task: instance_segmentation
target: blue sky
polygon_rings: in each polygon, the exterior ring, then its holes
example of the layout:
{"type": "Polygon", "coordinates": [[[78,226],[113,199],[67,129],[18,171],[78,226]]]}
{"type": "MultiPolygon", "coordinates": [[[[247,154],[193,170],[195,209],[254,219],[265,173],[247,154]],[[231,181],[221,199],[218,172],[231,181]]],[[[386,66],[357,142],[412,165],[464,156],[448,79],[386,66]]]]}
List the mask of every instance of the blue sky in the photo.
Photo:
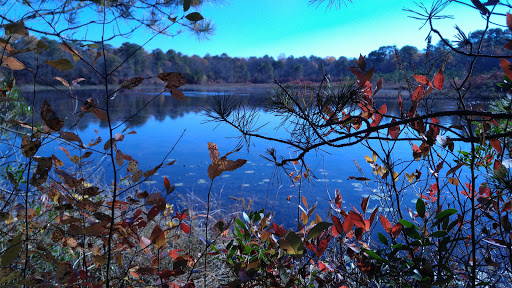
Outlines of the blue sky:
{"type": "MultiPolygon", "coordinates": [[[[207,40],[199,40],[194,36],[186,32],[174,37],[158,36],[144,46],[148,52],[158,48],[164,51],[171,49],[184,54],[204,56],[205,54],[218,55],[225,53],[232,57],[269,56],[276,58],[281,54],[298,57],[314,55],[322,57],[333,56],[337,58],[341,56],[356,57],[360,54],[365,55],[381,46],[394,45],[400,48],[407,44],[423,49],[426,44],[425,39],[428,33],[428,27],[419,30],[423,22],[409,18],[412,14],[402,8],[417,9],[413,0],[356,0],[339,9],[326,9],[325,5],[318,8],[308,5],[308,0],[226,0],[222,5],[205,4],[200,12],[206,17],[212,19],[216,25],[215,33],[207,40]]],[[[478,11],[462,5],[452,4],[442,14],[455,15],[455,20],[436,20],[437,28],[452,40],[456,32],[453,25],[458,24],[466,34],[484,27],[486,23],[478,11]]],[[[143,45],[151,35],[147,29],[141,29],[130,38],[117,40],[109,43],[117,47],[126,41],[143,45]]],[[[429,8],[433,0],[421,0],[429,8]]],[[[504,17],[497,17],[494,21],[505,22],[504,17]]],[[[432,43],[437,43],[439,39],[434,37],[432,43]]]]}

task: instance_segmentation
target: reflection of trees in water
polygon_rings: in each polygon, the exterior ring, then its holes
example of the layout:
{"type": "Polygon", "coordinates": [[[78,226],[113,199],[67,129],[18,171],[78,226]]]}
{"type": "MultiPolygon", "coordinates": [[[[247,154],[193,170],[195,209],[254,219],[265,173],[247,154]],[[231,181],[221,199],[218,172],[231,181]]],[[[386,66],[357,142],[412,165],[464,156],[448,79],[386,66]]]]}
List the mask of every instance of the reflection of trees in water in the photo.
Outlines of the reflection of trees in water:
{"type": "MultiPolygon", "coordinates": [[[[186,96],[188,92],[195,96],[189,96],[183,101],[179,101],[173,98],[168,92],[158,95],[162,90],[150,89],[140,89],[132,91],[121,90],[116,94],[114,101],[110,102],[112,119],[116,122],[124,121],[133,115],[138,114],[126,121],[126,125],[142,126],[151,118],[161,122],[167,118],[178,119],[190,113],[198,114],[202,112],[206,106],[206,102],[209,97],[226,94],[225,92],[210,92],[201,90],[200,97],[196,96],[196,91],[184,91],[186,96]],[[142,109],[139,113],[136,112],[142,109]]],[[[36,101],[36,107],[40,107],[44,99],[48,101],[60,117],[66,117],[66,126],[71,126],[80,113],[79,108],[74,116],[76,100],[72,99],[54,91],[41,91],[36,101]]],[[[254,90],[240,95],[235,92],[227,94],[239,98],[244,105],[266,111],[266,92],[262,90],[254,90]]],[[[92,89],[74,90],[74,94],[81,102],[91,97],[95,99],[100,107],[104,107],[105,102],[102,96],[105,91],[92,89]]],[[[76,125],[78,129],[84,130],[92,123],[97,123],[102,128],[107,128],[106,122],[102,122],[88,112],[76,125]]],[[[376,100],[377,106],[387,103],[388,111],[391,115],[399,115],[399,110],[396,98],[388,98],[376,100]]],[[[447,106],[448,100],[439,99],[434,101],[431,109],[438,111],[447,110],[453,110],[457,108],[447,106]]],[[[406,110],[410,103],[408,96],[404,95],[404,106],[406,110]]],[[[41,124],[40,115],[36,115],[36,120],[41,124]]],[[[458,118],[454,117],[451,121],[457,122],[458,118]]],[[[26,97],[30,97],[30,93],[25,93],[26,97]]],[[[81,107],[82,103],[78,101],[78,107],[81,107]]]]}

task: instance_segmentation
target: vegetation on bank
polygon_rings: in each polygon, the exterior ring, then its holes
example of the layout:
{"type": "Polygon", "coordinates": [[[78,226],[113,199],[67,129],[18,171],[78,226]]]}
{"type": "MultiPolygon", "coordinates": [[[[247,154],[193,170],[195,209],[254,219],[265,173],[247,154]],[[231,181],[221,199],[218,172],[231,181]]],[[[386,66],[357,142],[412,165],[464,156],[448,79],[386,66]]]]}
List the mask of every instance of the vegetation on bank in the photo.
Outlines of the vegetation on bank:
{"type": "MultiPolygon", "coordinates": [[[[306,57],[280,56],[276,59],[268,56],[261,57],[233,58],[225,54],[219,55],[191,56],[172,50],[164,51],[157,49],[149,52],[139,45],[127,42],[118,47],[93,45],[80,42],[68,42],[70,46],[98,70],[105,72],[102,57],[96,57],[105,52],[106,70],[110,71],[127,59],[123,64],[123,69],[115,70],[109,77],[110,84],[120,84],[125,80],[138,76],[146,78],[145,84],[160,84],[150,77],[167,70],[182,73],[189,84],[226,83],[272,83],[276,80],[282,83],[307,82],[320,83],[325,75],[333,75],[332,81],[343,79],[354,79],[348,68],[354,66],[357,59],[344,57],[329,57],[323,58],[314,56],[306,57]]],[[[386,83],[394,83],[407,84],[407,80],[404,75],[410,77],[415,74],[422,74],[429,70],[433,61],[444,65],[446,77],[458,79],[464,76],[463,72],[469,63],[468,58],[454,52],[441,41],[435,45],[428,44],[426,48],[422,50],[412,46],[406,46],[399,48],[392,46],[384,46],[369,53],[366,58],[369,66],[374,68],[375,76],[383,78],[386,83]]],[[[501,50],[511,36],[509,31],[494,27],[485,33],[481,30],[470,33],[466,43],[454,43],[454,45],[470,45],[467,43],[477,43],[483,35],[485,42],[482,53],[494,54],[501,50]]],[[[48,47],[37,56],[40,62],[58,58],[72,60],[73,56],[61,49],[59,41],[46,38],[25,37],[11,46],[18,51],[35,47],[40,39],[48,47]]],[[[496,68],[495,61],[488,59],[480,59],[474,64],[473,85],[480,88],[493,90],[496,86],[492,84],[500,80],[500,72],[496,68]]],[[[67,74],[70,79],[85,78],[81,85],[101,85],[102,79],[83,61],[78,61],[67,74]]],[[[56,85],[54,77],[59,76],[59,72],[50,66],[40,66],[40,75],[36,82],[41,85],[56,85]]],[[[14,74],[18,82],[24,84],[31,83],[33,75],[29,71],[23,70],[14,74]]],[[[24,53],[16,58],[23,63],[34,62],[33,55],[24,53]]],[[[3,68],[0,73],[9,75],[8,69],[3,68]]]]}
{"type": "MultiPolygon", "coordinates": [[[[493,83],[512,93],[512,65],[507,59],[512,48],[508,43],[495,51],[488,47],[490,29],[483,29],[481,37],[469,38],[460,32],[460,45],[452,46],[444,37],[441,42],[457,55],[467,60],[458,79],[448,78],[449,56],[433,57],[425,52],[426,70],[407,79],[408,96],[396,94],[400,115],[391,115],[386,104],[377,104],[375,99],[386,86],[370,56],[360,57],[347,69],[357,81],[353,84],[337,85],[322,75],[318,85],[305,90],[276,84],[276,92],[269,96],[268,111],[283,119],[283,132],[274,137],[260,134],[257,111],[245,107],[228,96],[211,98],[206,114],[210,119],[238,130],[241,135],[241,143],[250,144],[255,137],[288,145],[295,153],[280,156],[270,147],[264,157],[286,173],[297,189],[297,228],[286,229],[266,211],[251,212],[246,202],[234,217],[223,219],[216,212],[210,189],[203,209],[195,209],[190,202],[182,201],[183,207],[169,204],[181,193],[170,175],[150,191],[144,190],[141,184],[152,180],[159,170],[176,162],[168,161],[180,139],[180,134],[159,163],[149,163],[123,152],[125,143],[138,134],[126,123],[159,96],[167,92],[180,101],[187,101],[182,89],[189,76],[173,71],[155,71],[151,74],[127,75],[122,81],[119,75],[141,49],[119,62],[110,59],[106,40],[96,43],[85,41],[93,53],[88,54],[62,33],[78,29],[75,11],[93,8],[97,20],[82,25],[100,24],[106,27],[117,20],[131,20],[156,29],[159,20],[200,33],[207,31],[202,15],[196,10],[203,1],[168,1],[152,4],[145,1],[67,1],[43,2],[36,10],[29,1],[8,0],[6,5],[21,5],[29,11],[20,15],[2,15],[6,20],[0,63],[16,76],[31,75],[33,88],[25,103],[11,78],[2,84],[0,102],[2,111],[0,121],[1,168],[0,205],[0,285],[31,287],[389,287],[444,287],[509,286],[512,281],[512,231],[511,142],[512,98],[506,97],[489,109],[472,107],[469,99],[474,87],[478,62],[495,63],[501,79],[493,83]],[[362,145],[369,150],[363,164],[372,167],[372,175],[364,175],[358,163],[350,180],[375,184],[378,203],[374,209],[370,208],[370,197],[362,197],[360,203],[344,203],[342,190],[332,191],[329,202],[331,209],[327,220],[315,214],[316,203],[309,203],[300,188],[313,176],[304,156],[324,147],[347,149],[354,145],[362,145]],[[117,125],[112,120],[116,92],[134,89],[145,82],[161,83],[160,92],[117,125]],[[50,80],[59,86],[58,92],[77,105],[73,117],[63,118],[58,110],[43,99],[41,106],[32,105],[40,95],[36,86],[50,80]],[[74,74],[82,64],[105,88],[89,99],[77,99],[72,91],[77,84],[86,81],[82,74],[74,74]],[[76,127],[85,115],[95,117],[108,127],[108,133],[93,139],[82,139],[76,127]],[[432,93],[440,93],[457,103],[457,111],[432,111],[432,93]],[[59,40],[49,61],[40,57],[50,49],[49,40],[30,36],[33,30],[59,40]],[[63,157],[43,148],[57,141],[63,157]],[[147,19],[138,19],[137,9],[156,11],[147,19]],[[412,205],[403,201],[405,193],[417,195],[417,201],[412,205]],[[61,23],[58,16],[65,17],[69,28],[56,29],[61,23]],[[103,179],[102,169],[110,169],[113,179],[103,179]],[[54,29],[40,32],[41,19],[54,29]],[[26,39],[32,39],[33,45],[20,50],[26,39]],[[453,124],[449,117],[458,117],[461,123],[453,124]],[[398,150],[398,146],[408,146],[409,153],[398,150]],[[160,8],[172,8],[168,15],[160,8]]],[[[205,172],[212,183],[226,171],[235,171],[246,164],[245,159],[236,159],[238,148],[230,152],[205,138],[204,149],[209,151],[210,163],[205,172]]],[[[497,7],[512,8],[498,2],[471,1],[488,25],[495,18],[512,30],[512,14],[494,14],[497,7]]],[[[430,10],[421,5],[416,13],[436,35],[435,23],[443,9],[458,2],[435,1],[430,10]]],[[[414,56],[397,62],[403,74],[408,61],[413,68],[414,56]]]]}

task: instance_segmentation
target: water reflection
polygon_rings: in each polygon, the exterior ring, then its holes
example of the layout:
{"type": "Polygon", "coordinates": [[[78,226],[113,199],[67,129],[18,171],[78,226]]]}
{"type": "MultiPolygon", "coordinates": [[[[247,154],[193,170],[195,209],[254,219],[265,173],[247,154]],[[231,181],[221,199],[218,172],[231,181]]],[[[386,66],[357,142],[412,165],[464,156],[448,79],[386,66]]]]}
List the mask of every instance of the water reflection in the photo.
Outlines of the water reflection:
{"type": "MultiPolygon", "coordinates": [[[[209,97],[220,94],[231,93],[246,105],[261,110],[261,123],[272,123],[263,132],[272,134],[283,133],[272,129],[280,121],[265,111],[266,90],[245,91],[241,93],[234,93],[230,90],[216,92],[192,90],[185,90],[186,101],[178,101],[168,93],[159,94],[161,90],[151,89],[133,91],[120,91],[109,104],[114,126],[136,114],[114,132],[119,133],[128,126],[138,134],[127,135],[123,142],[118,143],[118,148],[139,161],[139,168],[144,171],[152,168],[160,162],[185,130],[185,134],[169,157],[176,160],[176,165],[167,167],[140,187],[151,192],[161,189],[163,177],[168,177],[173,185],[177,185],[176,193],[196,195],[200,199],[205,199],[210,183],[206,173],[210,160],[206,142],[214,142],[218,145],[221,156],[237,147],[239,133],[230,127],[208,122],[202,113],[209,97]]],[[[294,156],[295,151],[289,147],[254,139],[248,151],[243,150],[230,157],[248,159],[247,165],[236,171],[225,173],[215,180],[212,191],[212,197],[217,200],[218,208],[229,212],[237,201],[229,197],[254,199],[254,208],[272,208],[283,222],[291,225],[296,217],[298,198],[291,198],[291,203],[287,202],[288,195],[298,195],[298,190],[284,173],[259,156],[271,145],[278,151],[278,155],[294,156]]],[[[328,201],[336,189],[341,189],[347,210],[351,203],[359,203],[362,195],[370,195],[376,187],[348,180],[348,176],[360,176],[354,162],[365,163],[364,156],[371,154],[365,147],[358,145],[344,149],[325,149],[315,154],[311,153],[307,159],[314,176],[300,188],[310,203],[318,202],[319,215],[324,218],[328,209],[328,201]]],[[[80,135],[84,143],[99,136],[103,139],[99,149],[109,137],[107,124],[89,113],[77,122],[79,112],[75,112],[76,106],[81,107],[76,101],[51,91],[41,91],[36,100],[36,106],[40,107],[43,100],[47,100],[60,117],[65,116],[66,127],[80,135]]],[[[76,90],[73,95],[82,101],[93,96],[102,108],[105,102],[100,96],[105,91],[99,90],[76,90]]],[[[386,103],[390,114],[399,116],[399,108],[392,91],[388,91],[389,98],[376,100],[378,106],[386,103]]],[[[429,106],[418,109],[451,110],[457,109],[450,102],[439,99],[428,102],[429,106]]],[[[65,154],[57,148],[60,144],[55,142],[44,147],[45,156],[53,154],[65,159],[65,154]]],[[[105,185],[110,184],[112,176],[109,167],[104,167],[103,181],[105,185]]],[[[394,149],[395,153],[410,150],[409,143],[398,143],[394,149]]],[[[361,165],[362,172],[371,178],[372,170],[368,165],[361,165]]],[[[458,117],[453,117],[444,120],[452,123],[457,123],[458,117]]],[[[404,100],[404,108],[408,110],[410,102],[404,100]]],[[[369,206],[374,207],[378,202],[372,201],[369,206]]],[[[289,167],[289,172],[297,167],[289,167]]],[[[75,152],[70,148],[71,155],[75,152]]]]}

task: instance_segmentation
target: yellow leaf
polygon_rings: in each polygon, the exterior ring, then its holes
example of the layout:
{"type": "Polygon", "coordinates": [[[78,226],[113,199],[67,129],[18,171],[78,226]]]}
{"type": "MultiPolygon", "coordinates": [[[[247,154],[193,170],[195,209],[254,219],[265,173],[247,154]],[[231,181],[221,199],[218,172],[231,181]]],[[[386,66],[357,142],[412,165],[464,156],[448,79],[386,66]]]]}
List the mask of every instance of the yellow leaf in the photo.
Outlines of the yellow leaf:
{"type": "Polygon", "coordinates": [[[416,173],[414,173],[410,174],[406,172],[406,176],[409,182],[412,183],[416,180],[416,173]]]}
{"type": "Polygon", "coordinates": [[[395,183],[398,179],[398,173],[395,171],[393,174],[393,180],[395,183]]]}

